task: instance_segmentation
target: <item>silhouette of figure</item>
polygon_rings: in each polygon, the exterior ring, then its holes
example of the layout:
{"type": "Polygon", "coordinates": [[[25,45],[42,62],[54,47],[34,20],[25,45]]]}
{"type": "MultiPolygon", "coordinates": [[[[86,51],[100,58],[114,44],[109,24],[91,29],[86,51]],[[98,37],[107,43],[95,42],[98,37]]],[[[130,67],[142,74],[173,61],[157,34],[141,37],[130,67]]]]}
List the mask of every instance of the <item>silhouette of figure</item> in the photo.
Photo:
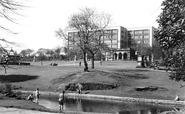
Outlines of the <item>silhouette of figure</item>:
{"type": "Polygon", "coordinates": [[[63,93],[60,92],[58,102],[59,100],[59,109],[60,111],[63,110],[64,100],[64,95],[65,91],[61,92],[63,93]]]}
{"type": "Polygon", "coordinates": [[[36,103],[39,103],[39,96],[40,98],[39,88],[36,88],[35,95],[36,99],[36,103]]]}

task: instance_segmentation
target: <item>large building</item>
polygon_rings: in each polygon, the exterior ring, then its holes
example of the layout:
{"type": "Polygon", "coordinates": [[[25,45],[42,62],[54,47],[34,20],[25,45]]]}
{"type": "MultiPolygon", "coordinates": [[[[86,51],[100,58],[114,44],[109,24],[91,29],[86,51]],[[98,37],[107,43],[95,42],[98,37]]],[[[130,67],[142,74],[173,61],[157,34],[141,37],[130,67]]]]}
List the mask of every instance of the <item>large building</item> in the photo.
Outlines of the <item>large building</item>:
{"type": "MultiPolygon", "coordinates": [[[[136,60],[137,53],[131,49],[130,44],[131,40],[129,36],[129,32],[130,34],[132,39],[133,39],[138,43],[142,45],[147,45],[152,47],[152,46],[154,39],[154,31],[157,30],[153,27],[149,27],[133,28],[129,28],[127,29],[121,26],[117,26],[115,27],[110,27],[104,30],[103,41],[104,43],[108,45],[108,47],[113,51],[106,52],[104,51],[103,53],[105,57],[105,60],[136,60]]],[[[68,32],[68,36],[69,38],[78,36],[77,35],[77,32],[68,32]]],[[[69,47],[73,47],[75,45],[69,42],[68,45],[69,47]]]]}

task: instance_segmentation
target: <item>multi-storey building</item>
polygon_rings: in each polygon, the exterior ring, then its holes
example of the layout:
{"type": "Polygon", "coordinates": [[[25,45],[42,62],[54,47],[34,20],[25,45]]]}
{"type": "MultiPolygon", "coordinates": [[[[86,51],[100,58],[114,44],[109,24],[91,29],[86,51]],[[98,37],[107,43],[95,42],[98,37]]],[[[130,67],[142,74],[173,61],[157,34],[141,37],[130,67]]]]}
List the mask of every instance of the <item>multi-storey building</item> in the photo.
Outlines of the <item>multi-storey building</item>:
{"type": "MultiPolygon", "coordinates": [[[[110,27],[104,30],[103,41],[104,43],[108,45],[108,47],[112,50],[108,52],[106,52],[104,51],[103,53],[105,57],[105,60],[133,60],[134,58],[136,59],[137,54],[132,52],[131,53],[130,41],[131,41],[128,34],[130,33],[132,39],[133,39],[138,43],[142,45],[145,45],[152,46],[153,40],[154,42],[154,38],[153,36],[156,29],[153,27],[147,27],[135,28],[131,28],[127,29],[121,26],[117,26],[115,27],[110,27]]],[[[71,38],[77,37],[77,32],[68,32],[68,37],[71,38]]],[[[75,43],[74,45],[73,42],[68,42],[68,46],[70,47],[74,47],[75,43]]]]}
{"type": "Polygon", "coordinates": [[[154,40],[154,31],[157,29],[151,26],[150,27],[146,27],[132,28],[127,28],[127,29],[131,35],[131,38],[135,40],[137,44],[138,43],[142,43],[140,44],[150,46],[152,47],[154,40]]]}
{"type": "MultiPolygon", "coordinates": [[[[143,27],[133,28],[127,28],[127,29],[129,32],[131,36],[131,39],[134,39],[135,42],[141,46],[144,47],[149,46],[147,47],[152,47],[155,41],[154,36],[154,31],[156,31],[156,28],[155,28],[151,26],[147,27],[143,27]]],[[[136,54],[132,54],[131,57],[136,59],[138,53],[134,53],[136,54]]],[[[152,56],[149,58],[152,59],[152,56]]]]}

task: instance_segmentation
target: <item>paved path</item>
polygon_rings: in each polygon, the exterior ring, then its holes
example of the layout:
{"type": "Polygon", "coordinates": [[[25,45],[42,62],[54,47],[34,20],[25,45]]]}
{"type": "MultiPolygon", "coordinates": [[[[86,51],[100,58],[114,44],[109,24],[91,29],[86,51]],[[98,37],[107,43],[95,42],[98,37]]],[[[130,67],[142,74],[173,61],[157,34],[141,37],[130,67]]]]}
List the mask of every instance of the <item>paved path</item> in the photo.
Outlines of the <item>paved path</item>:
{"type": "Polygon", "coordinates": [[[10,108],[0,107],[0,114],[58,114],[56,113],[43,112],[32,110],[21,109],[15,108],[10,108]]]}

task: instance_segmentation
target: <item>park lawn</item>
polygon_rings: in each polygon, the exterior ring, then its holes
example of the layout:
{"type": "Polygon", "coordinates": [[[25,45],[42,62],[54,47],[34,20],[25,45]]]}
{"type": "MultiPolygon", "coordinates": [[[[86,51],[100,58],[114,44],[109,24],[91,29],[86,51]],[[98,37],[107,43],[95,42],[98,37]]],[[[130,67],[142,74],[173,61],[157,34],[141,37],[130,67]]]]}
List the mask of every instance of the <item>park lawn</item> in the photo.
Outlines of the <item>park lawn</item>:
{"type": "MultiPolygon", "coordinates": [[[[9,66],[12,67],[8,69],[8,73],[6,75],[2,69],[0,72],[1,76],[0,77],[1,84],[4,82],[8,82],[16,88],[24,90],[34,90],[38,88],[42,91],[60,91],[60,87],[71,83],[89,83],[93,84],[96,83],[103,84],[116,85],[116,88],[111,89],[99,90],[87,90],[82,92],[85,93],[103,95],[109,95],[127,97],[132,97],[154,99],[166,99],[173,100],[177,94],[181,97],[181,99],[185,100],[185,89],[179,87],[184,82],[177,82],[170,80],[166,72],[162,71],[155,71],[151,69],[147,68],[135,68],[138,63],[131,61],[110,61],[108,62],[103,62],[103,65],[100,65],[99,62],[95,62],[95,69],[90,69],[90,72],[83,73],[83,64],[80,68],[78,65],[78,62],[62,62],[57,66],[50,66],[48,61],[41,65],[38,63],[34,63],[29,66],[9,66]],[[148,87],[150,86],[160,87],[159,89],[152,91],[136,91],[135,88],[138,87],[148,87]]],[[[77,92],[75,91],[66,91],[69,92],[77,92]]]]}

